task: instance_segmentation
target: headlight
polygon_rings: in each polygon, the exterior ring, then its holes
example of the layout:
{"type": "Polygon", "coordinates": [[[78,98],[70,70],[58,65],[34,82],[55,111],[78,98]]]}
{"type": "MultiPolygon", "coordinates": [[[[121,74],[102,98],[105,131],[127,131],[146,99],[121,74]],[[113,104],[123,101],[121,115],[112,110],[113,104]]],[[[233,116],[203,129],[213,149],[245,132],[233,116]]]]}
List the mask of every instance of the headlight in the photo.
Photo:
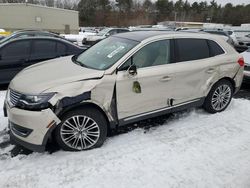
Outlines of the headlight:
{"type": "Polygon", "coordinates": [[[33,95],[22,95],[18,101],[16,106],[21,108],[23,109],[34,110],[38,110],[45,109],[49,107],[49,103],[47,102],[56,94],[54,93],[45,93],[47,94],[33,95]]]}

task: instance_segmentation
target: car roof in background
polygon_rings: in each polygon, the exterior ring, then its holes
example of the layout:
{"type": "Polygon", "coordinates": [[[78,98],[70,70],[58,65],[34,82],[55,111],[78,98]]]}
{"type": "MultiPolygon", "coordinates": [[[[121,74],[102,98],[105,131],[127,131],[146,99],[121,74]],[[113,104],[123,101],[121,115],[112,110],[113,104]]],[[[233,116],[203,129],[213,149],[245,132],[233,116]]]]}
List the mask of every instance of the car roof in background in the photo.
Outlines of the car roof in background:
{"type": "Polygon", "coordinates": [[[0,48],[1,47],[10,42],[16,41],[27,40],[33,40],[37,39],[48,40],[54,40],[63,42],[76,47],[84,49],[84,48],[77,45],[69,41],[64,39],[65,38],[58,37],[57,39],[57,37],[41,36],[34,36],[32,37],[17,38],[15,39],[9,40],[5,42],[0,44],[0,48]]]}
{"type": "Polygon", "coordinates": [[[17,30],[12,33],[28,32],[43,32],[50,33],[52,32],[42,30],[28,29],[25,29],[21,30],[17,30]]]}
{"type": "Polygon", "coordinates": [[[124,38],[140,42],[146,39],[151,38],[156,36],[165,35],[173,36],[176,35],[180,36],[195,37],[195,38],[199,37],[206,38],[206,36],[209,36],[209,38],[216,38],[217,35],[213,35],[208,33],[198,32],[200,33],[194,32],[189,32],[181,31],[183,32],[175,31],[130,31],[132,32],[127,32],[114,35],[111,37],[117,37],[124,38]]]}

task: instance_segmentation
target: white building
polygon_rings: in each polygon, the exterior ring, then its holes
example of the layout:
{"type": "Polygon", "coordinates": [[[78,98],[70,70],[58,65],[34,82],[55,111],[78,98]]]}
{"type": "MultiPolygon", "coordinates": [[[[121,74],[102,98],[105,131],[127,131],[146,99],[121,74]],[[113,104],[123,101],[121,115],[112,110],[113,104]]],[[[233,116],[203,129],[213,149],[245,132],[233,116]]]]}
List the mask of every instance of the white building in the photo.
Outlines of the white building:
{"type": "Polygon", "coordinates": [[[63,9],[48,7],[38,5],[23,3],[0,3],[0,28],[10,31],[18,30],[23,29],[34,29],[45,30],[60,33],[67,33],[65,34],[74,33],[78,33],[79,27],[79,15],[78,11],[67,10],[63,9]]]}

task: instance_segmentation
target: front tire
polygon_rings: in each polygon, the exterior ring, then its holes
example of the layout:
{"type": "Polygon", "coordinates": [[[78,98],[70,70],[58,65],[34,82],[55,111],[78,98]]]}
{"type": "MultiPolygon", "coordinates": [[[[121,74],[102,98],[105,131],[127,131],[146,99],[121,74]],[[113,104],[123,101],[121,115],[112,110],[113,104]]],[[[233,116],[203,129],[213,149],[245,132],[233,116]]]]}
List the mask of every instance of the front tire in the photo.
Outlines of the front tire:
{"type": "Polygon", "coordinates": [[[94,148],[99,147],[103,144],[106,138],[107,134],[107,122],[105,118],[102,113],[98,110],[94,108],[83,108],[75,110],[66,113],[64,116],[61,123],[57,127],[55,131],[55,138],[57,142],[61,149],[68,151],[80,151],[94,148]]]}
{"type": "Polygon", "coordinates": [[[231,101],[233,94],[233,87],[230,81],[226,80],[222,80],[218,82],[211,88],[211,89],[204,102],[203,106],[206,111],[210,113],[215,113],[223,111],[227,108],[231,101]]]}

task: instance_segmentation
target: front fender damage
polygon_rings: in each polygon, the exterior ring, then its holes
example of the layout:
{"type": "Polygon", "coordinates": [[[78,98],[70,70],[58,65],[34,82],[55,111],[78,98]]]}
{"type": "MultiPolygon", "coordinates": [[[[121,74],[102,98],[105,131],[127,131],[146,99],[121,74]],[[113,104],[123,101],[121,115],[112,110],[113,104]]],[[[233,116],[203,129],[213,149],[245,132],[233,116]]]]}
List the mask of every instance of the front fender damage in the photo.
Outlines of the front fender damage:
{"type": "MultiPolygon", "coordinates": [[[[107,118],[110,124],[115,124],[117,118],[115,116],[114,109],[115,103],[114,105],[114,100],[112,100],[114,92],[114,86],[107,90],[107,87],[104,92],[101,86],[101,91],[99,86],[103,84],[103,79],[95,79],[93,80],[77,81],[77,82],[65,84],[55,88],[45,91],[48,92],[56,92],[57,94],[49,101],[55,114],[60,118],[63,113],[75,107],[82,106],[86,104],[92,104],[98,107],[103,111],[107,118]]],[[[108,83],[109,87],[112,85],[108,83]]]]}

